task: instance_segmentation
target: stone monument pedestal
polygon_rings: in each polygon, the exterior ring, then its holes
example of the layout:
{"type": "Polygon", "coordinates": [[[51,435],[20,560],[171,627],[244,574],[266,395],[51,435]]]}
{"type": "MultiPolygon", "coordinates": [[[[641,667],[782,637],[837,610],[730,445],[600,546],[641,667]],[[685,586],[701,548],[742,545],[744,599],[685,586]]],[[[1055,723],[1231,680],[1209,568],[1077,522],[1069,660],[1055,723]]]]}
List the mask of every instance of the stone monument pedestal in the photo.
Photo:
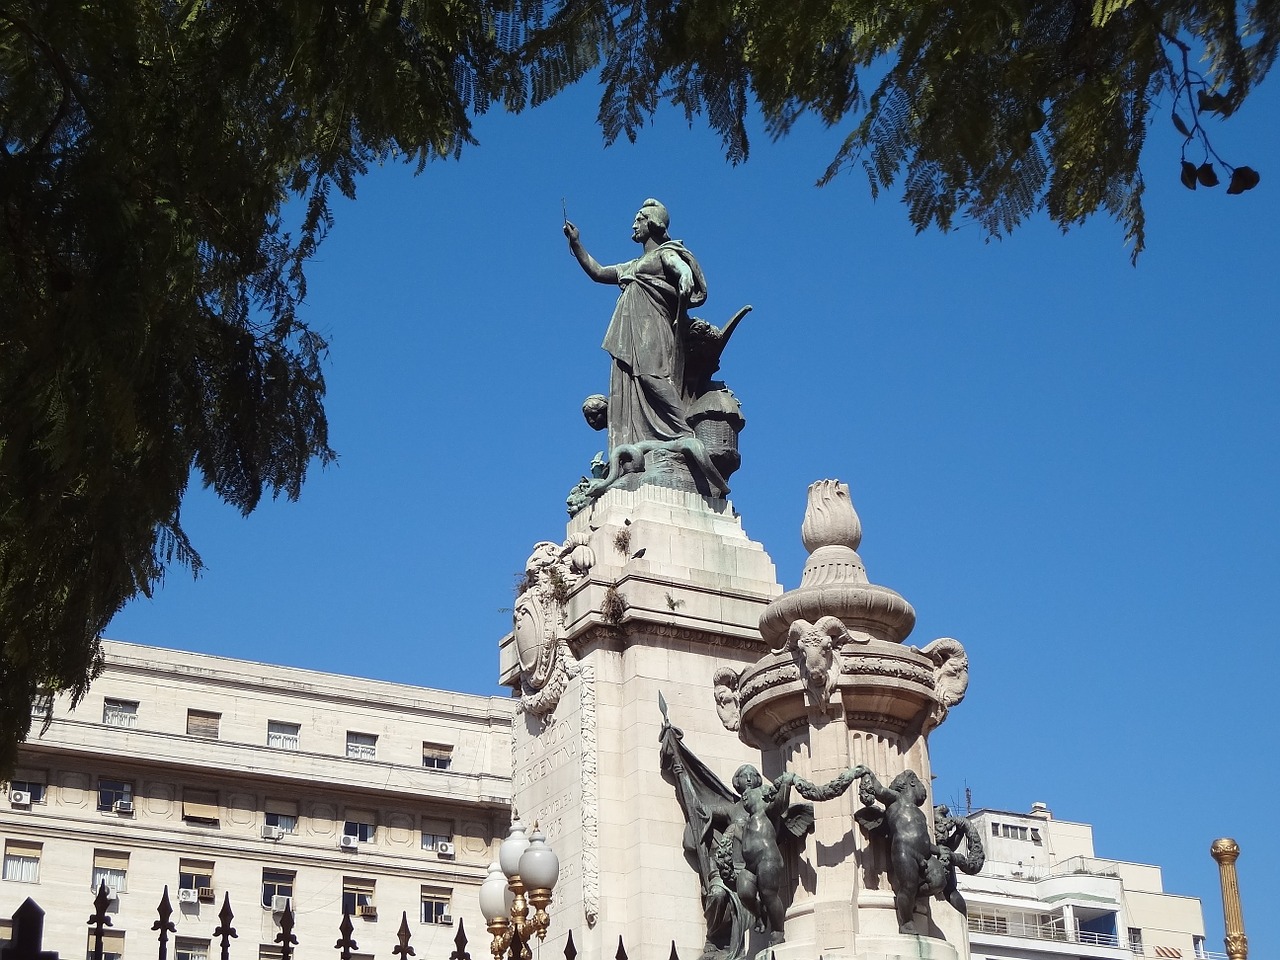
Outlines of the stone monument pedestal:
{"type": "Polygon", "coordinates": [[[526,711],[515,723],[513,803],[525,824],[538,820],[562,863],[544,952],[558,957],[570,928],[580,957],[591,960],[614,956],[621,936],[631,957],[666,957],[673,942],[685,960],[700,956],[706,935],[698,872],[686,862],[682,847],[685,824],[672,787],[659,770],[660,692],[683,731],[709,766],[731,773],[742,763],[759,761],[759,751],[742,742],[721,720],[713,692],[717,669],[740,671],[768,652],[756,625],[769,602],[781,594],[772,562],[761,545],[748,539],[730,502],[646,483],[633,490],[613,488],[569,521],[565,544],[540,544],[530,562],[542,587],[529,587],[516,602],[516,630],[501,643],[501,681],[521,694],[526,711]]]}
{"type": "MultiPolygon", "coordinates": [[[[515,631],[502,641],[502,681],[519,694],[525,712],[516,724],[513,792],[517,812],[526,823],[538,821],[563,863],[546,947],[558,956],[571,929],[579,955],[591,960],[614,956],[620,938],[632,957],[665,957],[673,944],[685,960],[701,956],[709,934],[698,855],[734,859],[727,884],[751,882],[746,799],[731,792],[694,800],[671,771],[701,763],[700,782],[730,781],[741,764],[758,764],[768,780],[795,777],[793,790],[813,801],[812,831],[795,844],[779,833],[773,849],[788,850],[785,941],[768,948],[752,933],[748,950],[780,960],[969,960],[966,918],[942,898],[945,871],[981,858],[980,837],[963,853],[939,834],[928,792],[931,775],[927,736],[965,695],[968,662],[960,643],[944,637],[919,649],[903,644],[916,620],[910,604],[893,590],[869,582],[857,549],[862,531],[844,485],[822,480],[811,488],[803,535],[810,554],[799,588],[783,594],[764,548],[748,539],[728,502],[654,484],[611,489],[569,522],[565,542],[537,544],[516,602],[515,631]],[[892,850],[910,831],[916,824],[916,859],[905,882],[892,850]],[[658,746],[665,727],[658,697],[665,699],[680,747],[658,746]],[[935,886],[901,900],[895,892],[923,882],[931,858],[935,886]],[[707,812],[722,801],[735,805],[736,827],[707,812]]],[[[715,884],[729,864],[708,871],[715,884]]]]}

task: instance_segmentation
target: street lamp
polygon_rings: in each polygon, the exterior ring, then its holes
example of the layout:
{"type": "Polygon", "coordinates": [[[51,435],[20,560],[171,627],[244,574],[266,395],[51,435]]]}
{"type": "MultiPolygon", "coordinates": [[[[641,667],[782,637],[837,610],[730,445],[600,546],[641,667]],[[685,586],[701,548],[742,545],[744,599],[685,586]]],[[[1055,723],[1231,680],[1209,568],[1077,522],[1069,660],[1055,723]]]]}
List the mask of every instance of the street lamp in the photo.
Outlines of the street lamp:
{"type": "Polygon", "coordinates": [[[519,955],[511,960],[532,960],[528,942],[533,933],[544,941],[550,920],[546,908],[552,900],[552,892],[558,878],[559,862],[536,823],[531,836],[526,836],[524,826],[516,815],[507,837],[500,846],[498,862],[491,864],[479,891],[480,907],[492,937],[491,952],[495,960],[500,960],[518,937],[519,955]],[[528,917],[530,903],[534,909],[534,917],[528,917]]]}

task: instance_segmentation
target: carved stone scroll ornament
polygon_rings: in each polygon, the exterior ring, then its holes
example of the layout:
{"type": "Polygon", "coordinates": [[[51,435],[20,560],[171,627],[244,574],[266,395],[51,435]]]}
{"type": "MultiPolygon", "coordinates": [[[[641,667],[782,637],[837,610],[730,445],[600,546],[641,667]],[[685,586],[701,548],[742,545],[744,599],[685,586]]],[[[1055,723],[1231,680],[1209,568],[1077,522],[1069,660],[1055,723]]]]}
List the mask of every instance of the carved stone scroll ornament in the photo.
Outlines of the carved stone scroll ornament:
{"type": "MultiPolygon", "coordinates": [[[[840,619],[833,616],[822,616],[815,624],[803,619],[794,620],[788,632],[787,643],[772,653],[779,654],[789,650],[792,654],[813,704],[824,716],[828,713],[831,697],[836,691],[840,676],[840,644],[856,642],[840,619]]],[[[860,642],[867,643],[867,638],[862,638],[860,642]]]]}
{"type": "Polygon", "coordinates": [[[926,645],[920,652],[934,662],[933,679],[934,693],[937,701],[929,720],[929,728],[935,728],[944,721],[951,707],[963,702],[969,682],[967,654],[962,644],[952,638],[939,638],[926,645]]]}
{"type": "Polygon", "coordinates": [[[739,730],[741,722],[739,691],[740,671],[728,666],[720,666],[713,675],[713,691],[717,713],[725,729],[735,732],[739,730]]]}
{"type": "Polygon", "coordinates": [[[578,674],[580,668],[565,639],[565,608],[572,590],[595,562],[594,553],[583,536],[576,536],[559,545],[547,540],[536,544],[526,564],[525,573],[514,605],[513,628],[516,649],[521,667],[521,707],[529,713],[542,719],[555,708],[570,679],[578,674]]]}

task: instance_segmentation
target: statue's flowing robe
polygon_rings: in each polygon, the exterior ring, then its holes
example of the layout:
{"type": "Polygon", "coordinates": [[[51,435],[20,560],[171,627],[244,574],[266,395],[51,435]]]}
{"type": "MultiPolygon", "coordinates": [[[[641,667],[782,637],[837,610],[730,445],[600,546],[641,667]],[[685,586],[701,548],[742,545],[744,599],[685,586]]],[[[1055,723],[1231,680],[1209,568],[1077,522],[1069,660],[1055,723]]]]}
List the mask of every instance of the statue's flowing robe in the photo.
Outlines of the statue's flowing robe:
{"type": "Polygon", "coordinates": [[[610,450],[644,440],[672,440],[692,434],[684,413],[689,399],[685,396],[683,326],[687,321],[687,307],[702,305],[707,295],[705,278],[695,258],[678,240],[666,242],[636,259],[616,265],[621,292],[602,345],[614,360],[610,381],[608,422],[610,450]],[[691,268],[694,284],[687,303],[681,303],[677,289],[661,259],[664,251],[678,256],[691,268]]]}

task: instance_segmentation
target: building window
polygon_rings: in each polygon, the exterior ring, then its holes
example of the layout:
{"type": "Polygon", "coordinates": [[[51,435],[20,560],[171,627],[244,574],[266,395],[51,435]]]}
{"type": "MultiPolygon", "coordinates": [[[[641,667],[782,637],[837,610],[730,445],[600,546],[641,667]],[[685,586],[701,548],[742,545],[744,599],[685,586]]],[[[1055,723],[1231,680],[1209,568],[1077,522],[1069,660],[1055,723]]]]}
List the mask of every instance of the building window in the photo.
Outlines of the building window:
{"type": "Polygon", "coordinates": [[[33,717],[42,719],[47,716],[51,715],[53,704],[53,696],[50,694],[42,694],[35,697],[32,702],[32,713],[33,717]]]}
{"type": "Polygon", "coordinates": [[[450,924],[452,920],[449,907],[450,899],[450,892],[434,888],[423,887],[421,893],[421,922],[425,924],[450,924]]]}
{"type": "Polygon", "coordinates": [[[220,823],[218,795],[216,791],[201,790],[183,787],[182,800],[182,820],[189,825],[218,827],[220,823]]]}
{"type": "Polygon", "coordinates": [[[1030,837],[1032,842],[1038,845],[1042,845],[1042,841],[1040,831],[1035,828],[1030,828],[1030,837]]]}
{"type": "Polygon", "coordinates": [[[447,853],[452,851],[452,837],[448,835],[436,833],[431,833],[424,829],[421,839],[421,849],[425,851],[443,852],[447,853]]]}
{"type": "Polygon", "coordinates": [[[1203,958],[1207,956],[1205,948],[1205,936],[1193,935],[1193,953],[1196,958],[1203,958]]]}
{"type": "Polygon", "coordinates": [[[215,739],[219,738],[221,714],[217,712],[193,709],[189,709],[187,713],[187,735],[215,739]]]}
{"type": "Polygon", "coordinates": [[[268,721],[267,734],[267,746],[271,748],[295,751],[299,749],[300,724],[292,723],[271,720],[273,721],[268,721]]]}
{"type": "Polygon", "coordinates": [[[1142,929],[1130,927],[1128,933],[1129,948],[1131,952],[1137,955],[1142,955],[1144,951],[1143,942],[1142,929]]]}
{"type": "Polygon", "coordinates": [[[103,723],[107,725],[132,728],[137,726],[137,714],[139,703],[135,701],[131,701],[107,698],[104,702],[103,715],[103,723]]]}
{"type": "Polygon", "coordinates": [[[209,953],[210,941],[183,937],[177,937],[175,944],[175,960],[209,960],[209,953]]]}
{"type": "Polygon", "coordinates": [[[445,745],[423,742],[423,767],[443,770],[451,768],[452,747],[445,745]]]}
{"type": "Polygon", "coordinates": [[[39,872],[42,844],[35,842],[12,840],[5,841],[2,880],[30,883],[37,883],[39,879],[39,872]]]}
{"type": "Polygon", "coordinates": [[[376,758],[377,735],[369,734],[348,731],[346,737],[346,757],[354,759],[372,760],[376,758]]]}
{"type": "Polygon", "coordinates": [[[131,782],[99,778],[98,785],[98,801],[97,810],[104,811],[132,812],[133,786],[131,782]]]}
{"type": "Polygon", "coordinates": [[[369,918],[376,918],[376,908],[374,904],[374,895],[375,881],[366,879],[344,878],[342,908],[344,914],[369,918]]]}
{"type": "MultiPolygon", "coordinates": [[[[125,935],[123,931],[113,930],[102,930],[102,960],[122,960],[124,949],[125,935]]],[[[88,960],[93,960],[94,954],[94,933],[88,934],[87,955],[88,960]]]]}
{"type": "Polygon", "coordinates": [[[125,852],[102,850],[95,850],[93,856],[93,868],[91,882],[91,887],[95,894],[104,884],[112,898],[127,890],[127,874],[129,862],[129,854],[125,852]]]}
{"type": "Polygon", "coordinates": [[[191,890],[195,892],[198,901],[205,902],[214,902],[213,880],[214,863],[210,861],[184,859],[180,860],[178,890],[191,890]]]}
{"type": "Polygon", "coordinates": [[[266,826],[279,828],[283,834],[293,834],[297,833],[298,807],[296,801],[284,801],[267,799],[263,821],[266,826]]]}
{"type": "Polygon", "coordinates": [[[290,899],[294,896],[295,872],[266,869],[263,872],[262,895],[262,907],[276,911],[282,911],[284,907],[284,901],[290,899]]]}
{"type": "Polygon", "coordinates": [[[1000,836],[1000,825],[994,821],[991,823],[992,835],[996,837],[1000,836]]]}
{"type": "Polygon", "coordinates": [[[267,944],[263,944],[259,946],[258,960],[281,960],[282,956],[282,949],[280,945],[267,944]]]}
{"type": "Polygon", "coordinates": [[[20,779],[14,778],[9,783],[9,797],[12,804],[20,805],[25,795],[25,803],[33,804],[44,803],[46,796],[46,783],[41,779],[20,779]]]}
{"type": "Polygon", "coordinates": [[[376,826],[371,815],[365,814],[348,813],[349,819],[345,821],[343,833],[344,837],[351,837],[362,843],[374,843],[376,836],[376,826]]]}

